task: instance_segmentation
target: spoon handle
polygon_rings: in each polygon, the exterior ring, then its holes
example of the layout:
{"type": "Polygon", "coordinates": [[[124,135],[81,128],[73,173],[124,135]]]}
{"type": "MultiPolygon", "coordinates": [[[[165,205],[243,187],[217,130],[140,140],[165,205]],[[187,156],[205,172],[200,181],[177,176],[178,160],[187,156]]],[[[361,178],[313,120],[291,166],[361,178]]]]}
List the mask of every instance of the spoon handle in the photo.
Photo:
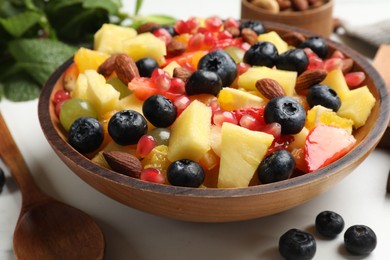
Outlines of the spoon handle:
{"type": "Polygon", "coordinates": [[[0,156],[3,161],[10,171],[17,183],[22,195],[22,199],[23,209],[29,206],[40,202],[41,201],[47,201],[48,197],[44,194],[41,191],[34,181],[34,180],[28,168],[26,163],[23,158],[21,153],[14,140],[7,126],[1,113],[0,114],[0,156]]]}

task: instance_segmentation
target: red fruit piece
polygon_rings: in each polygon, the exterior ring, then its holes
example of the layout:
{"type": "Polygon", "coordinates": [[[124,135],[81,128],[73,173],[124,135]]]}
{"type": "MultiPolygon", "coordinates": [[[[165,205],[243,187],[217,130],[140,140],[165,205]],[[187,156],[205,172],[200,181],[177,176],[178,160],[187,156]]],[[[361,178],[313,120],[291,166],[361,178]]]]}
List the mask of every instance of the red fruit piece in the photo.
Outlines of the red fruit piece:
{"type": "Polygon", "coordinates": [[[145,134],[140,139],[137,144],[136,151],[137,156],[141,157],[139,158],[143,158],[145,157],[156,147],[157,143],[157,142],[153,137],[153,136],[145,134]]]}
{"type": "Polygon", "coordinates": [[[324,125],[319,125],[311,130],[308,135],[306,139],[305,148],[305,161],[309,172],[312,172],[326,166],[340,158],[350,151],[356,141],[353,135],[349,134],[346,130],[337,127],[324,125]]]}
{"type": "Polygon", "coordinates": [[[205,26],[208,31],[212,32],[216,32],[220,31],[221,28],[223,24],[223,22],[219,17],[215,16],[212,16],[205,19],[205,26]]]}
{"type": "Polygon", "coordinates": [[[257,120],[261,125],[265,126],[266,124],[264,120],[264,108],[250,108],[246,109],[240,109],[232,111],[232,112],[237,119],[239,121],[240,121],[242,116],[246,114],[251,116],[257,120]]]}
{"type": "Polygon", "coordinates": [[[139,100],[145,100],[149,97],[153,95],[158,93],[158,91],[156,87],[150,78],[142,77],[135,77],[128,83],[128,87],[134,94],[139,100]]]}
{"type": "Polygon", "coordinates": [[[359,86],[365,80],[366,76],[364,72],[351,72],[346,74],[345,73],[345,77],[344,75],[347,85],[351,88],[355,88],[359,86]]]}
{"type": "Polygon", "coordinates": [[[140,179],[145,181],[150,182],[162,184],[166,183],[165,182],[165,178],[163,174],[157,169],[153,168],[147,168],[143,170],[140,175],[140,179]]]}

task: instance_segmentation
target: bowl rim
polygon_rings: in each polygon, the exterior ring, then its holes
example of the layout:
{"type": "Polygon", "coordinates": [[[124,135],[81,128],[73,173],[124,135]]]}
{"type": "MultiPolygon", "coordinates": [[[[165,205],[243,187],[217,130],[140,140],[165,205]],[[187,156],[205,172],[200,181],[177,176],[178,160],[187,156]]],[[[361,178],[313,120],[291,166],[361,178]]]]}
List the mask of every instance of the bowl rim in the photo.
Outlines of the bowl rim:
{"type": "Polygon", "coordinates": [[[326,9],[332,8],[334,4],[334,0],[329,0],[324,4],[318,7],[301,11],[283,11],[276,13],[274,13],[259,7],[251,3],[247,0],[241,0],[241,8],[250,9],[260,14],[261,13],[266,14],[271,16],[272,15],[276,17],[285,17],[285,18],[289,17],[293,18],[296,17],[300,17],[303,15],[313,15],[321,12],[326,9]]]}
{"type": "MultiPolygon", "coordinates": [[[[175,196],[185,196],[215,198],[251,196],[261,194],[277,192],[296,188],[299,186],[304,186],[324,178],[328,178],[352,164],[368,154],[379,142],[387,127],[390,117],[390,107],[389,94],[387,88],[383,79],[366,58],[356,51],[340,43],[324,38],[326,42],[349,56],[353,56],[355,62],[365,68],[366,72],[372,79],[378,93],[379,111],[378,118],[382,118],[379,123],[375,124],[372,129],[362,141],[343,157],[323,168],[314,172],[302,175],[283,181],[240,188],[197,188],[181,187],[162,184],[151,183],[123,175],[111,170],[102,167],[96,164],[78,152],[72,147],[58,134],[50,116],[50,110],[52,91],[58,81],[67,67],[73,63],[73,57],[70,58],[58,68],[54,72],[45,83],[41,91],[38,102],[38,116],[44,135],[56,153],[60,153],[87,171],[94,174],[98,177],[133,189],[137,189],[149,192],[175,196]]],[[[274,22],[262,22],[268,31],[274,29],[292,30],[304,33],[308,37],[316,35],[306,30],[274,22]]]]}

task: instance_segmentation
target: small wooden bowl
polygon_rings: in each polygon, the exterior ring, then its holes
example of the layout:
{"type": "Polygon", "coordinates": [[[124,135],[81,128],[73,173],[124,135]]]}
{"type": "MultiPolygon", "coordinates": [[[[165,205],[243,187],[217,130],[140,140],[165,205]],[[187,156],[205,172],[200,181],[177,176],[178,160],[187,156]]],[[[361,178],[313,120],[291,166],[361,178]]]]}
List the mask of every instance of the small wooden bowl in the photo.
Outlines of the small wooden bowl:
{"type": "Polygon", "coordinates": [[[241,0],[241,18],[243,19],[265,21],[275,22],[293,26],[304,29],[308,30],[316,34],[326,37],[330,36],[333,30],[333,0],[329,0],[323,5],[319,7],[303,11],[284,11],[277,13],[273,13],[269,11],[263,9],[252,4],[247,0],[241,0]]]}
{"type": "MultiPolygon", "coordinates": [[[[52,101],[55,91],[62,88],[62,78],[64,70],[73,62],[71,58],[55,71],[43,88],[39,100],[38,108],[39,118],[43,132],[52,148],[71,170],[87,183],[99,191],[117,201],[134,208],[157,215],[180,220],[199,222],[225,222],[251,219],[269,215],[287,210],[305,202],[327,190],[354,170],[369,154],[376,146],[388,125],[389,117],[389,101],[388,92],[382,79],[376,71],[363,56],[343,45],[327,40],[331,51],[337,49],[355,61],[355,70],[364,71],[367,76],[366,83],[377,101],[366,124],[355,132],[357,143],[353,150],[337,161],[315,172],[275,183],[244,188],[219,189],[215,188],[187,188],[156,184],[125,176],[97,165],[75,150],[67,142],[65,133],[56,117],[52,101]]],[[[264,22],[267,31],[274,30],[279,33],[283,33],[293,30],[302,32],[305,36],[314,36],[311,33],[281,24],[264,22]]]]}

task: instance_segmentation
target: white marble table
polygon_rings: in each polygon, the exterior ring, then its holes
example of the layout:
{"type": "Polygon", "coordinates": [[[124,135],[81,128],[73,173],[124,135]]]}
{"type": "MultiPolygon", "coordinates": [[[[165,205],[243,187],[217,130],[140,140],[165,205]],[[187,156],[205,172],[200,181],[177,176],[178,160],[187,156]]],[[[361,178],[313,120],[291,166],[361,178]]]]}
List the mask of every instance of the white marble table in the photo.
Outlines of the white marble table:
{"type": "MultiPolygon", "coordinates": [[[[83,210],[91,215],[98,223],[102,229],[106,240],[106,260],[137,259],[143,260],[156,259],[238,259],[242,260],[257,259],[281,259],[277,250],[277,245],[280,235],[290,228],[298,228],[314,232],[313,226],[315,217],[322,210],[333,210],[344,216],[346,227],[356,224],[367,224],[377,233],[378,245],[374,252],[364,259],[389,259],[390,251],[390,228],[389,224],[390,214],[390,195],[386,193],[386,184],[390,166],[390,151],[376,149],[354,172],[328,191],[301,206],[273,216],[243,222],[216,224],[205,224],[181,222],[150,215],[127,207],[101,194],[86,184],[69,170],[52,151],[42,133],[37,116],[37,101],[14,103],[2,100],[0,104],[1,111],[32,172],[37,183],[44,191],[57,199],[83,210]]],[[[169,0],[159,1],[145,0],[141,12],[145,14],[166,13],[182,19],[192,15],[205,16],[217,14],[222,17],[240,17],[240,5],[238,0],[215,0],[179,1],[169,0]]],[[[15,183],[7,172],[7,183],[0,195],[0,260],[14,260],[12,249],[12,234],[19,213],[20,203],[20,194],[15,183]]],[[[363,0],[336,0],[334,15],[355,24],[365,24],[387,18],[390,7],[390,1],[384,0],[369,1],[363,0]]],[[[343,240],[341,236],[333,240],[317,239],[317,248],[316,259],[360,259],[349,255],[343,247],[343,240]]],[[[134,1],[124,1],[126,10],[132,11],[134,1]]]]}

